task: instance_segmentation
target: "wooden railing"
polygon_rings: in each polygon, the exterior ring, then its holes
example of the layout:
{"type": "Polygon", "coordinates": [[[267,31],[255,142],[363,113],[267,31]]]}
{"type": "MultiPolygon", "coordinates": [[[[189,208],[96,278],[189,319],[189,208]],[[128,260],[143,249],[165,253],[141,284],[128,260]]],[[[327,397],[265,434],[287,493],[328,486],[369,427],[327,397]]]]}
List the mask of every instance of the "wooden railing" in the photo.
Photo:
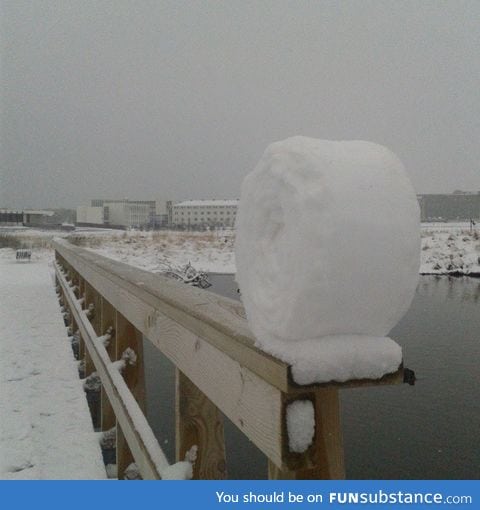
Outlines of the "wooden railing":
{"type": "Polygon", "coordinates": [[[85,376],[97,371],[102,383],[101,412],[101,429],[106,430],[117,427],[117,460],[119,479],[131,462],[135,462],[143,479],[188,478],[190,463],[181,461],[192,459],[192,447],[196,447],[196,460],[193,465],[193,479],[221,479],[227,477],[222,413],[228,418],[269,458],[268,474],[270,478],[295,479],[341,479],[345,477],[344,458],[338,393],[341,388],[402,383],[405,377],[403,369],[377,380],[363,380],[300,387],[292,382],[288,365],[256,348],[241,303],[112,260],[57,239],[54,243],[56,258],[56,278],[64,305],[69,309],[72,330],[80,333],[80,358],[85,359],[85,376]],[[176,465],[170,466],[144,416],[145,402],[142,343],[143,335],[176,366],[176,465]],[[303,454],[289,451],[286,409],[295,400],[310,400],[314,405],[315,433],[312,443],[303,454]]]}

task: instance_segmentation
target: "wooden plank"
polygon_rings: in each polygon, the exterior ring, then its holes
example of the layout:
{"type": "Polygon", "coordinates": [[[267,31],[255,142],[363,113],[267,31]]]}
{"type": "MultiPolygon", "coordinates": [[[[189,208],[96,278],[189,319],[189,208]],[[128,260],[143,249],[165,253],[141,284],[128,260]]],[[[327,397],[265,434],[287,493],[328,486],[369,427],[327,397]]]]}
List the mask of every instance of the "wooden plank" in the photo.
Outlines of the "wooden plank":
{"type": "Polygon", "coordinates": [[[79,281],[79,277],[78,273],[74,268],[73,271],[73,278],[72,280],[74,293],[77,298],[81,297],[80,296],[79,281]]]}
{"type": "Polygon", "coordinates": [[[234,424],[270,458],[278,465],[282,465],[282,443],[281,439],[282,415],[282,392],[259,377],[208,342],[159,312],[139,298],[105,278],[102,282],[102,294],[112,296],[112,306],[120,310],[128,310],[128,320],[138,329],[143,328],[149,340],[167,356],[234,424]]]}
{"type": "Polygon", "coordinates": [[[203,480],[208,479],[227,479],[227,473],[224,434],[223,417],[214,404],[180,371],[176,368],[176,457],[177,461],[183,460],[188,450],[194,445],[198,446],[196,462],[194,466],[193,479],[203,480]]]}
{"type": "MultiPolygon", "coordinates": [[[[295,479],[299,480],[310,479],[345,479],[344,455],[342,431],[340,420],[340,411],[338,390],[334,388],[319,388],[313,393],[304,396],[313,401],[315,412],[315,432],[313,443],[305,454],[287,453],[283,463],[288,467],[279,467],[269,460],[269,479],[295,479]]],[[[283,433],[285,452],[288,452],[288,432],[286,428],[286,421],[283,433]]],[[[288,397],[285,397],[285,409],[289,402],[288,397]]]]}
{"type": "MultiPolygon", "coordinates": [[[[137,363],[133,366],[126,366],[123,372],[125,382],[133,396],[144,413],[146,406],[145,389],[142,336],[140,332],[119,312],[115,310],[116,352],[116,359],[121,359],[123,352],[128,348],[132,348],[137,357],[137,363]]],[[[119,479],[123,479],[125,470],[132,463],[134,458],[125,437],[121,427],[117,427],[117,466],[119,479]]]]}
{"type": "MultiPolygon", "coordinates": [[[[79,298],[81,301],[80,305],[81,309],[85,309],[85,280],[83,277],[79,277],[79,298]]],[[[85,344],[81,334],[80,332],[79,345],[79,360],[85,360],[85,344]]]]}
{"type": "Polygon", "coordinates": [[[121,426],[117,424],[116,433],[116,449],[117,471],[117,476],[119,480],[125,480],[125,472],[131,463],[135,462],[135,460],[122,430],[121,426]]]}
{"type": "MultiPolygon", "coordinates": [[[[284,395],[297,398],[308,390],[315,393],[345,387],[355,387],[355,380],[342,385],[331,384],[303,387],[292,384],[288,374],[289,367],[249,345],[248,330],[245,319],[241,317],[241,305],[222,298],[209,299],[205,297],[208,293],[177,284],[146,272],[98,256],[89,252],[79,252],[62,242],[59,249],[79,273],[88,278],[134,327],[143,333],[228,417],[283,471],[316,468],[315,459],[309,458],[309,453],[296,457],[294,463],[285,446],[284,417],[284,395]],[[216,322],[232,320],[228,327],[219,328],[216,322]],[[269,368],[263,373],[258,362],[263,359],[269,368]],[[220,319],[211,318],[212,310],[217,310],[220,319]],[[181,297],[185,298],[186,303],[180,304],[181,297]],[[175,296],[173,300],[168,297],[170,292],[175,296]]],[[[358,385],[375,384],[387,384],[400,382],[398,373],[379,381],[359,381],[358,385]]]]}
{"type": "MultiPolygon", "coordinates": [[[[96,333],[76,300],[72,290],[68,288],[64,279],[57,266],[56,268],[60,283],[65,292],[80,330],[84,338],[87,347],[113,407],[119,423],[134,457],[143,479],[157,479],[161,477],[167,477],[179,476],[179,471],[176,466],[171,469],[166,458],[137,403],[129,391],[123,378],[116,367],[110,360],[103,344],[96,340],[96,333]]],[[[186,475],[188,470],[184,469],[180,474],[186,475]]]]}
{"type": "MultiPolygon", "coordinates": [[[[112,286],[140,299],[212,343],[271,384],[286,391],[289,383],[288,365],[256,348],[253,337],[246,321],[243,309],[240,303],[205,291],[181,284],[164,277],[123,264],[76,247],[72,248],[66,241],[55,241],[55,248],[106,298],[132,322],[128,309],[119,309],[116,300],[116,294],[111,292],[112,286]]],[[[144,334],[143,325],[135,324],[144,334]]]]}
{"type": "MultiPolygon", "coordinates": [[[[55,248],[82,274],[95,283],[95,287],[141,331],[148,337],[146,327],[153,318],[149,317],[149,310],[160,312],[175,321],[218,348],[269,383],[286,393],[304,392],[304,387],[300,387],[292,382],[288,365],[256,348],[254,344],[254,338],[248,326],[241,303],[214,294],[207,291],[193,288],[151,273],[72,246],[64,240],[55,242],[55,248]],[[141,307],[145,313],[139,317],[141,307]],[[130,308],[134,302],[137,310],[130,308]]],[[[350,387],[390,384],[399,384],[403,382],[403,366],[398,371],[378,380],[365,379],[348,381],[344,383],[329,382],[318,386],[322,387],[350,387]]]]}
{"type": "Polygon", "coordinates": [[[146,408],[145,385],[145,380],[143,354],[143,336],[140,331],[133,326],[120,312],[116,311],[115,316],[116,346],[116,358],[121,359],[122,355],[127,348],[131,349],[135,352],[137,359],[135,365],[126,367],[123,374],[124,379],[127,385],[138,404],[144,412],[146,408]]]}
{"type": "MultiPolygon", "coordinates": [[[[96,334],[99,335],[100,325],[100,316],[99,312],[100,306],[100,298],[98,294],[92,286],[86,281],[84,282],[85,294],[84,292],[85,299],[84,303],[85,305],[85,309],[91,314],[89,319],[96,334]],[[90,305],[93,305],[93,310],[91,313],[89,310],[90,305]]],[[[85,352],[85,376],[88,377],[91,373],[95,371],[95,368],[89,352],[87,349],[85,352]]]]}
{"type": "MultiPolygon", "coordinates": [[[[113,331],[106,350],[110,360],[114,361],[116,358],[116,346],[115,323],[115,311],[111,304],[101,296],[100,330],[102,335],[106,334],[108,329],[112,327],[113,331]]],[[[101,395],[101,427],[104,431],[108,430],[117,425],[115,415],[105,390],[102,384],[101,395]]]]}
{"type": "Polygon", "coordinates": [[[282,457],[281,428],[282,404],[282,393],[215,347],[167,317],[157,314],[151,326],[149,338],[173,363],[181,371],[188,376],[191,381],[267,456],[281,463],[282,457]]]}

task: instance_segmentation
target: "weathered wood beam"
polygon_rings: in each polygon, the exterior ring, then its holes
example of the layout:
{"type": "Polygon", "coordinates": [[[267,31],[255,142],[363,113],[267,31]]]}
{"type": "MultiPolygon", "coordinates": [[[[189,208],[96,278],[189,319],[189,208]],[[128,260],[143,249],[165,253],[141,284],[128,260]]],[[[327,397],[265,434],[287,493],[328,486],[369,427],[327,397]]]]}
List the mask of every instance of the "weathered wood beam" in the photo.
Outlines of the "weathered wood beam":
{"type": "Polygon", "coordinates": [[[227,479],[227,471],[224,434],[224,419],[218,409],[205,394],[200,391],[182,372],[176,369],[176,414],[175,418],[176,426],[176,457],[177,461],[183,460],[191,445],[197,445],[197,458],[194,466],[193,479],[227,479]]]}
{"type": "Polygon", "coordinates": [[[181,466],[182,469],[175,469],[170,466],[144,415],[127,386],[120,372],[117,364],[112,363],[102,342],[98,340],[96,333],[77,300],[73,292],[66,283],[61,267],[56,264],[56,271],[61,286],[68,301],[93,362],[117,417],[118,422],[129,446],[143,479],[154,479],[175,477],[184,478],[188,475],[188,465],[181,466]]]}

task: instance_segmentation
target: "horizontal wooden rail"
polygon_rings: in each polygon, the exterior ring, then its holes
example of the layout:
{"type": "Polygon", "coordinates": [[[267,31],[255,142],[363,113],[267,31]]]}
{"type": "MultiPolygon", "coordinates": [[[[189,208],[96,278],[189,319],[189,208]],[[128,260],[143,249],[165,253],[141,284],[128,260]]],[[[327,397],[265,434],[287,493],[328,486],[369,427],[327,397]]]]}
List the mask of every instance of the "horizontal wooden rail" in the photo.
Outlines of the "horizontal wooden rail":
{"type": "MultiPolygon", "coordinates": [[[[270,460],[270,477],[296,478],[343,478],[344,472],[338,394],[338,389],[369,385],[396,384],[403,382],[403,368],[378,380],[361,380],[306,386],[300,386],[292,382],[288,365],[256,348],[241,303],[198,289],[184,285],[161,276],[110,259],[70,244],[64,240],[55,240],[54,245],[58,259],[78,275],[143,335],[151,341],[177,367],[177,388],[186,395],[210,421],[223,439],[223,429],[217,413],[217,409],[230,419],[270,460]],[[315,410],[315,437],[310,447],[303,453],[290,452],[286,416],[287,407],[295,400],[310,400],[315,410]]],[[[178,416],[190,423],[192,427],[203,428],[203,443],[214,444],[200,420],[185,404],[185,398],[180,395],[177,405],[178,416]]],[[[218,466],[222,465],[223,446],[216,445],[218,456],[204,450],[200,444],[200,460],[197,464],[197,473],[210,473],[210,468],[200,468],[207,458],[218,466]]],[[[188,427],[177,421],[177,432],[184,437],[177,444],[177,451],[183,454],[189,445],[184,441],[188,427]]],[[[215,477],[223,477],[223,468],[217,468],[215,477]]],[[[189,436],[199,438],[196,431],[189,436]]]]}
{"type": "Polygon", "coordinates": [[[170,466],[144,415],[125,382],[116,364],[112,362],[103,344],[102,339],[98,337],[88,319],[86,311],[82,310],[81,306],[72,289],[66,280],[64,270],[55,262],[57,280],[61,287],[63,295],[77,325],[86,347],[116,415],[118,421],[125,436],[141,475],[143,479],[188,479],[192,466],[186,462],[181,465],[170,466]]]}

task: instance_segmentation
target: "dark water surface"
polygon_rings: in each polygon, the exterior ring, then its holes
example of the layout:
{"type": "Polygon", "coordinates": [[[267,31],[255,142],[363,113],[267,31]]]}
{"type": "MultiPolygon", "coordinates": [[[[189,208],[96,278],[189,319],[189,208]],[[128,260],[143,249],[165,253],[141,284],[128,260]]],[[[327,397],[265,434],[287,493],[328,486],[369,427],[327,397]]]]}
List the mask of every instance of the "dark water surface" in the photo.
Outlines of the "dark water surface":
{"type": "MultiPolygon", "coordinates": [[[[414,300],[408,313],[389,335],[403,347],[405,366],[415,370],[418,380],[415,386],[403,385],[342,390],[341,397],[347,479],[480,479],[480,279],[422,276],[414,300]]],[[[147,412],[150,424],[170,460],[174,461],[174,367],[149,342],[145,341],[145,363],[148,401],[147,412]]],[[[264,455],[227,420],[225,426],[229,478],[267,478],[267,463],[264,455]]],[[[212,286],[210,290],[235,299],[239,299],[232,275],[211,275],[212,286]]]]}

